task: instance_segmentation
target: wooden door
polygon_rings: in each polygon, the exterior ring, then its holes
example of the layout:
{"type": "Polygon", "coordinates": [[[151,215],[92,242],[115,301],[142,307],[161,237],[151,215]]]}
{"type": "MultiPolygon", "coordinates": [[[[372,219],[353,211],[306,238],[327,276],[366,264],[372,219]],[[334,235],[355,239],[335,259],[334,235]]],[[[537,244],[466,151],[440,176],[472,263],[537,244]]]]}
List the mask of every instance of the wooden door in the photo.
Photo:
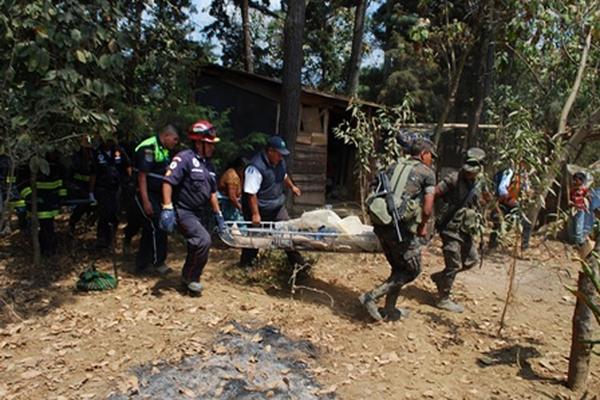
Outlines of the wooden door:
{"type": "Polygon", "coordinates": [[[293,178],[296,184],[302,191],[302,196],[293,199],[295,208],[304,209],[314,208],[325,204],[327,157],[327,130],[329,115],[327,109],[321,109],[314,107],[302,107],[300,129],[295,146],[293,178]]]}

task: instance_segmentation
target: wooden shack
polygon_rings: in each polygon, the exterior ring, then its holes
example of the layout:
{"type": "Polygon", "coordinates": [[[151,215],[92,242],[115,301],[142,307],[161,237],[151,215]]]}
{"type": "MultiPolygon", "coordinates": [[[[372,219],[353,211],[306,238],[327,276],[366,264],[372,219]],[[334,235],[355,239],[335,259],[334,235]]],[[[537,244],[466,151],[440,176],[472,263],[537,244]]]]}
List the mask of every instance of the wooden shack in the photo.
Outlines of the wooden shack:
{"type": "MultiPolygon", "coordinates": [[[[295,208],[301,209],[324,205],[331,193],[339,200],[355,200],[357,191],[353,174],[354,164],[354,149],[334,137],[333,129],[351,116],[346,110],[350,101],[347,97],[325,93],[309,88],[303,88],[301,95],[300,130],[295,147],[293,178],[304,193],[301,197],[294,199],[295,208]]],[[[251,73],[234,70],[214,65],[208,65],[201,68],[196,80],[197,84],[196,100],[200,105],[210,106],[220,112],[229,110],[231,123],[235,137],[241,138],[254,132],[260,132],[269,135],[279,134],[279,127],[281,95],[281,81],[251,73]]],[[[363,102],[365,107],[378,108],[378,104],[363,102]]]]}

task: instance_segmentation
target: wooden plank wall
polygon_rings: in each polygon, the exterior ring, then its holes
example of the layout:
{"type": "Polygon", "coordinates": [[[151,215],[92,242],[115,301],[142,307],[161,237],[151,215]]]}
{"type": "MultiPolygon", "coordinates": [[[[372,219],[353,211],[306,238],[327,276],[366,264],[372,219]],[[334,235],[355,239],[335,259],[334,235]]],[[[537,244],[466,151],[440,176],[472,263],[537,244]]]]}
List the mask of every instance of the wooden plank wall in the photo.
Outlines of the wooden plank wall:
{"type": "Polygon", "coordinates": [[[294,206],[301,208],[311,208],[324,205],[325,201],[327,158],[327,138],[328,110],[314,107],[303,107],[301,117],[301,127],[295,147],[293,180],[302,191],[302,196],[294,199],[294,206]]]}

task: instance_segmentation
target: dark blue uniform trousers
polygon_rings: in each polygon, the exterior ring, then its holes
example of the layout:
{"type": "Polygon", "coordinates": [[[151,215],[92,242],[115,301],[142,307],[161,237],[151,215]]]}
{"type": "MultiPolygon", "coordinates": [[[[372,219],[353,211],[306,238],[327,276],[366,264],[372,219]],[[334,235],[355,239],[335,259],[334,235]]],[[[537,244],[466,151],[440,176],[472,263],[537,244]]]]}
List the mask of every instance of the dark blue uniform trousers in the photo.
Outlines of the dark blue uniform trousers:
{"type": "Polygon", "coordinates": [[[118,224],[119,198],[120,190],[113,190],[105,188],[98,188],[95,193],[95,195],[98,205],[97,245],[101,247],[108,247],[112,241],[115,230],[116,231],[118,224]]]}
{"type": "Polygon", "coordinates": [[[179,208],[177,210],[178,224],[179,228],[187,243],[187,255],[182,272],[182,277],[185,282],[198,282],[205,266],[208,260],[209,251],[211,246],[211,239],[207,229],[202,225],[203,211],[199,210],[194,212],[189,210],[179,208]]]}
{"type": "Polygon", "coordinates": [[[136,203],[142,219],[143,219],[142,233],[139,250],[136,256],[136,267],[139,271],[145,269],[149,264],[158,265],[164,263],[167,255],[167,233],[159,228],[159,222],[161,210],[161,206],[160,193],[149,192],[148,194],[153,210],[153,216],[148,216],[145,214],[140,196],[136,194],[136,203]]]}

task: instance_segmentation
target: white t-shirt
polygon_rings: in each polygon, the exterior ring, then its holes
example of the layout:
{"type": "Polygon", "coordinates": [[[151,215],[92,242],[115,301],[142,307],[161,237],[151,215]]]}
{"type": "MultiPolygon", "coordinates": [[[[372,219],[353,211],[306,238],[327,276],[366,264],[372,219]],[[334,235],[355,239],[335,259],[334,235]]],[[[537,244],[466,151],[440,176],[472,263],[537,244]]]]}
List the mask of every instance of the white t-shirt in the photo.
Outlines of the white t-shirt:
{"type": "Polygon", "coordinates": [[[262,181],[262,175],[259,170],[254,167],[255,166],[249,165],[251,166],[246,167],[244,179],[244,192],[250,194],[257,194],[260,188],[262,181]]]}
{"type": "MultiPolygon", "coordinates": [[[[257,194],[260,188],[263,179],[262,175],[259,170],[255,166],[250,165],[245,168],[244,187],[244,192],[253,195],[257,194]]],[[[284,181],[287,176],[287,174],[285,174],[284,181]]]]}

